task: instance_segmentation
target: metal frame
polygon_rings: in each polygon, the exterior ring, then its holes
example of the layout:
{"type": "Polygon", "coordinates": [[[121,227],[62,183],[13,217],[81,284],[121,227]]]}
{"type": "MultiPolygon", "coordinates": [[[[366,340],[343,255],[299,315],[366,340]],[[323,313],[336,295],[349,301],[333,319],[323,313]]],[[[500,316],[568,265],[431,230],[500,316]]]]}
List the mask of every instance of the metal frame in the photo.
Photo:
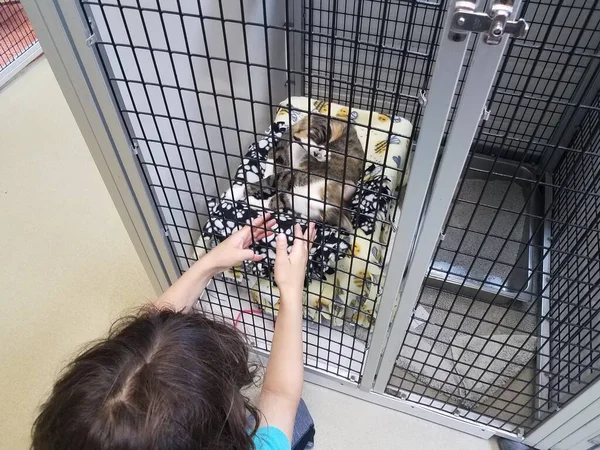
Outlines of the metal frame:
{"type": "Polygon", "coordinates": [[[437,172],[428,207],[414,251],[414,256],[409,265],[405,283],[400,295],[400,299],[396,316],[382,360],[378,379],[375,384],[375,391],[383,395],[410,322],[413,309],[423,282],[423,276],[427,270],[454,195],[454,191],[460,179],[470,146],[481,119],[483,111],[507,42],[506,38],[501,45],[491,47],[479,43],[474,52],[462,95],[437,172]]]}
{"type": "MultiPolygon", "coordinates": [[[[540,328],[538,339],[538,348],[543,349],[538,356],[536,363],[539,371],[537,383],[538,387],[536,402],[536,406],[538,409],[538,418],[543,419],[547,414],[548,405],[547,403],[550,396],[549,389],[549,381],[548,370],[550,358],[550,354],[548,340],[550,336],[550,324],[547,319],[543,319],[540,328]]],[[[548,253],[544,258],[542,262],[543,268],[543,273],[541,282],[540,317],[547,318],[550,307],[549,285],[551,280],[550,273],[550,254],[548,253]]],[[[547,186],[544,187],[544,208],[548,215],[549,211],[553,202],[553,189],[550,187],[553,183],[551,174],[546,174],[545,179],[547,186]]],[[[551,222],[547,219],[543,229],[543,248],[550,248],[551,242],[551,222]]]]}
{"type": "MultiPolygon", "coordinates": [[[[596,382],[575,398],[563,408],[550,417],[524,439],[524,443],[540,450],[550,449],[578,431],[585,425],[596,418],[600,417],[600,382],[596,382]]],[[[587,437],[590,433],[587,433],[579,437],[583,438],[587,437]]],[[[566,449],[570,447],[563,447],[566,449]]]]}
{"type": "Polygon", "coordinates": [[[418,232],[422,209],[426,199],[443,135],[462,67],[468,41],[456,42],[447,38],[451,23],[447,20],[441,35],[441,41],[430,90],[427,94],[427,102],[424,113],[421,128],[428,131],[419,136],[411,167],[411,172],[419,173],[419,177],[409,177],[389,263],[388,275],[383,292],[361,382],[361,390],[370,390],[373,386],[389,329],[395,313],[394,309],[414,240],[418,232]]]}
{"type": "Polygon", "coordinates": [[[113,100],[102,76],[93,50],[86,45],[87,38],[83,22],[74,2],[63,1],[23,0],[23,5],[43,47],[48,60],[70,107],[107,188],[156,292],[161,293],[177,277],[173,260],[155,210],[135,159],[131,143],[126,136],[123,125],[115,112],[113,100]]]}
{"type": "MultiPolygon", "coordinates": [[[[291,77],[290,85],[290,93],[293,95],[304,95],[305,78],[302,74],[302,68],[304,64],[304,39],[299,33],[291,32],[290,41],[286,47],[286,51],[290,48],[290,54],[285,56],[290,65],[289,69],[291,77]]],[[[286,8],[287,19],[286,26],[288,29],[288,34],[290,29],[298,27],[298,24],[303,22],[303,1],[294,1],[291,8],[286,8]]]]}

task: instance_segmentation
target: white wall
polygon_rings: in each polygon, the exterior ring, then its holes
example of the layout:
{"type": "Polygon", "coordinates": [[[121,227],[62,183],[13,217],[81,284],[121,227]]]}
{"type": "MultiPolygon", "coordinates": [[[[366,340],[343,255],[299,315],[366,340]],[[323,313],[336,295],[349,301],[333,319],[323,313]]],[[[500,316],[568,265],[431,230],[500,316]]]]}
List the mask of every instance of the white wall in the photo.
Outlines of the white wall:
{"type": "Polygon", "coordinates": [[[157,2],[151,0],[141,1],[139,9],[135,0],[122,1],[125,8],[113,8],[114,1],[102,0],[100,5],[91,5],[88,15],[93,18],[101,41],[101,47],[123,110],[139,146],[148,173],[156,200],[167,223],[178,226],[169,228],[171,236],[187,245],[176,247],[179,255],[192,254],[191,247],[206,219],[198,219],[198,213],[207,213],[203,194],[218,195],[230,186],[229,182],[248,147],[269,125],[275,110],[269,104],[277,104],[288,96],[285,81],[285,31],[269,29],[265,40],[264,25],[283,26],[285,21],[284,2],[266,1],[266,21],[261,0],[225,1],[227,10],[221,11],[217,0],[194,2],[161,2],[162,14],[157,11],[157,2]],[[247,42],[244,41],[244,25],[234,22],[243,20],[241,2],[243,6],[247,42]],[[169,14],[179,7],[182,14],[169,14]],[[251,64],[248,74],[246,62],[251,64]],[[226,60],[239,62],[227,64],[226,60]]]}

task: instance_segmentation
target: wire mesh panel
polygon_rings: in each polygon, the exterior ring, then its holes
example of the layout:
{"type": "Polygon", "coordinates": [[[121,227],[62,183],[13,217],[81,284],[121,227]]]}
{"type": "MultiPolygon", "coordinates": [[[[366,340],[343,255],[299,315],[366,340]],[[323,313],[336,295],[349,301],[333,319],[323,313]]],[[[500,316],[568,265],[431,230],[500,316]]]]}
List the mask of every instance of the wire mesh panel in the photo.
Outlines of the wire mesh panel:
{"type": "Polygon", "coordinates": [[[369,108],[388,114],[400,114],[413,119],[420,113],[418,99],[421,91],[427,89],[445,13],[443,3],[420,1],[408,2],[316,0],[304,3],[304,28],[313,30],[312,38],[305,40],[305,89],[320,98],[332,97],[335,101],[361,108],[369,108]],[[332,24],[335,19],[335,35],[332,41],[332,24]],[[347,89],[350,82],[355,89],[347,89]],[[330,73],[335,74],[332,81],[330,73]]]}
{"type": "Polygon", "coordinates": [[[409,326],[385,392],[485,424],[517,433],[526,433],[591,382],[596,375],[597,313],[598,213],[596,196],[600,186],[597,135],[598,54],[600,17],[597,2],[574,1],[556,2],[525,1],[520,15],[532,26],[525,39],[510,41],[487,104],[491,116],[481,124],[472,147],[409,326]]]}
{"type": "MultiPolygon", "coordinates": [[[[441,5],[424,2],[318,0],[301,2],[265,0],[216,1],[80,0],[91,33],[95,33],[98,55],[148,184],[181,273],[225,236],[255,215],[271,209],[283,231],[295,222],[307,224],[295,205],[306,201],[309,213],[318,224],[318,235],[311,257],[305,292],[305,322],[304,332],[306,364],[351,380],[359,379],[384,280],[384,267],[408,174],[409,157],[421,116],[420,91],[428,88],[443,11],[441,5]],[[319,158],[333,147],[346,154],[340,180],[328,162],[320,175],[325,203],[338,208],[332,218],[324,213],[315,217],[310,207],[311,187],[304,193],[278,182],[281,161],[271,157],[275,148],[291,149],[299,141],[306,151],[317,151],[304,167],[290,168],[294,177],[303,172],[310,181],[318,169],[319,158]],[[347,183],[351,193],[342,203],[331,202],[326,190],[334,190],[347,183]],[[317,143],[314,131],[325,120],[327,140],[317,143]],[[358,174],[358,179],[345,183],[350,164],[358,174]],[[308,130],[308,142],[302,141],[301,126],[308,130]],[[363,156],[349,156],[351,147],[363,156]]],[[[244,330],[258,349],[269,349],[279,298],[272,276],[273,249],[269,241],[254,244],[267,257],[262,264],[245,264],[227,272],[207,289],[199,306],[244,330]]]]}
{"type": "Polygon", "coordinates": [[[550,298],[555,299],[553,307],[549,312],[550,354],[549,401],[553,407],[560,407],[596,378],[600,364],[599,342],[600,330],[600,282],[599,278],[600,248],[600,198],[600,98],[596,97],[577,130],[569,151],[565,153],[553,176],[552,187],[554,199],[551,235],[552,243],[550,257],[550,298]]]}
{"type": "Polygon", "coordinates": [[[0,72],[21,54],[32,46],[36,41],[36,36],[19,1],[7,0],[0,0],[0,72]]]}

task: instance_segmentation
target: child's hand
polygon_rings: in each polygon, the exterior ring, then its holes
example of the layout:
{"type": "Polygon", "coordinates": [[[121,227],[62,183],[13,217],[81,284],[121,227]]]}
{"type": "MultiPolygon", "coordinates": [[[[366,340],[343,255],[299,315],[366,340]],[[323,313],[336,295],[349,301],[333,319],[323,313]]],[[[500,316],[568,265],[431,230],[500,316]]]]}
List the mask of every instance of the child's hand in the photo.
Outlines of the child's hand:
{"type": "Polygon", "coordinates": [[[274,268],[275,280],[281,294],[281,298],[285,297],[284,302],[296,301],[300,300],[306,274],[306,269],[308,256],[315,234],[315,227],[313,223],[309,223],[306,233],[302,233],[300,225],[296,224],[294,230],[295,239],[289,255],[287,249],[287,240],[285,235],[281,234],[276,237],[276,255],[274,268]]]}
{"type": "Polygon", "coordinates": [[[271,214],[267,214],[252,221],[252,227],[247,225],[230,236],[207,254],[204,258],[208,258],[216,273],[222,272],[247,260],[258,261],[262,260],[264,257],[253,252],[248,246],[254,242],[273,234],[272,227],[277,223],[275,219],[268,220],[271,214]]]}

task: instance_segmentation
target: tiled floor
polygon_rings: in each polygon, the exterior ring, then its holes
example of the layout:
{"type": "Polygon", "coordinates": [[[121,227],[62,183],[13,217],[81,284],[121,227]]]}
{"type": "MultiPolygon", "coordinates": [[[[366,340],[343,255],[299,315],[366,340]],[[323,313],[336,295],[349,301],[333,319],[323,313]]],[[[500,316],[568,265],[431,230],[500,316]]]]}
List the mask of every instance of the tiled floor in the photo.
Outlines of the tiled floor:
{"type": "Polygon", "coordinates": [[[0,0],[0,71],[16,58],[20,54],[29,48],[36,40],[35,34],[26,16],[22,6],[16,2],[12,1],[0,0]]]}
{"type": "MultiPolygon", "coordinates": [[[[49,66],[44,56],[32,64],[12,83],[0,91],[0,125],[11,123],[0,131],[0,254],[3,258],[0,268],[0,395],[0,450],[28,449],[30,427],[38,406],[48,393],[53,381],[66,361],[85,343],[104,334],[111,322],[125,310],[152,298],[154,293],[49,66]]],[[[316,423],[316,450],[388,449],[435,450],[489,450],[497,448],[494,441],[486,441],[395,411],[307,383],[303,395],[316,423]]]]}

